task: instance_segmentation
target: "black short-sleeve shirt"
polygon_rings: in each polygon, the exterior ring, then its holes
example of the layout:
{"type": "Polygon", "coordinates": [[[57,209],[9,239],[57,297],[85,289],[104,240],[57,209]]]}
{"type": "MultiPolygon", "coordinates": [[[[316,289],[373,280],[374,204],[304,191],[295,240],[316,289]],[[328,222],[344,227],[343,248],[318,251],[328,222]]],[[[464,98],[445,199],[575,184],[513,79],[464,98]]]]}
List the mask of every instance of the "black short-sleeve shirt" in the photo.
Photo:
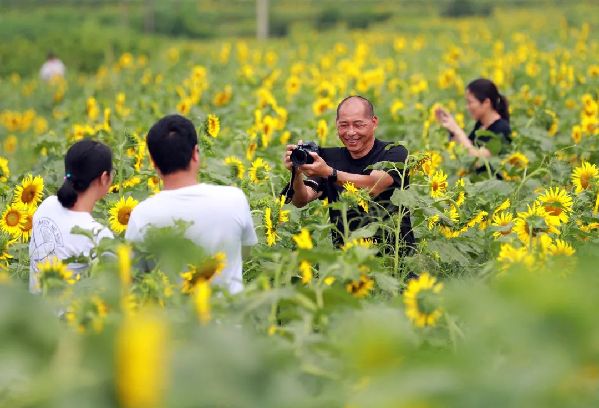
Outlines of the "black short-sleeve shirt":
{"type": "MultiPolygon", "coordinates": [[[[336,169],[347,173],[368,175],[372,171],[366,167],[384,161],[399,163],[405,163],[408,153],[407,149],[402,146],[396,146],[386,149],[390,142],[386,142],[375,139],[374,146],[367,155],[359,159],[353,159],[346,147],[320,148],[320,155],[328,165],[336,169]]],[[[379,205],[371,205],[367,214],[362,208],[350,208],[347,213],[349,230],[353,231],[372,222],[378,217],[385,219],[400,210],[389,201],[395,188],[409,188],[409,176],[407,171],[391,169],[387,173],[393,178],[393,184],[372,200],[379,205]]],[[[306,179],[306,185],[318,191],[322,191],[321,200],[327,199],[331,202],[337,201],[344,189],[336,183],[331,183],[325,178],[306,179]]],[[[404,246],[412,249],[415,241],[412,230],[409,212],[402,217],[401,234],[404,246]]],[[[339,231],[343,231],[343,221],[340,211],[329,208],[329,214],[331,221],[339,231]]],[[[395,238],[386,234],[379,230],[374,237],[381,243],[393,245],[395,238]]],[[[343,245],[342,237],[337,231],[333,231],[333,242],[337,245],[343,245]]]]}
{"type": "MultiPolygon", "coordinates": [[[[498,119],[489,126],[487,130],[492,132],[496,134],[502,135],[506,144],[510,144],[512,142],[511,135],[511,129],[510,125],[508,121],[502,118],[498,119]]],[[[482,125],[480,121],[477,121],[473,129],[468,136],[471,142],[475,143],[476,139],[478,141],[477,147],[481,147],[490,140],[490,136],[481,136],[476,138],[476,132],[480,129],[482,125]]]]}
{"type": "MultiPolygon", "coordinates": [[[[511,128],[509,122],[501,117],[491,124],[486,130],[490,131],[503,137],[504,146],[512,143],[511,135],[511,128]]],[[[484,147],[491,137],[483,135],[477,137],[476,132],[480,129],[482,125],[480,121],[477,121],[473,129],[468,136],[469,140],[478,147],[484,147]]],[[[485,166],[481,166],[474,169],[477,174],[488,172],[485,166]]],[[[500,175],[496,176],[501,179],[500,175]]]]}

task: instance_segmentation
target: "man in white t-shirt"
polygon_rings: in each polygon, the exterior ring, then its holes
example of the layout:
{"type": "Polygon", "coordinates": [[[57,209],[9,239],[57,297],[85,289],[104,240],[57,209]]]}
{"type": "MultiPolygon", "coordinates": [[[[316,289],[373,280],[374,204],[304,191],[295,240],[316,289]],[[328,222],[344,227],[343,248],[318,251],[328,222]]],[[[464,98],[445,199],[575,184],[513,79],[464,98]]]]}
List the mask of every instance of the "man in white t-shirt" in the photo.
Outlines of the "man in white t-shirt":
{"type": "Polygon", "coordinates": [[[148,149],[155,168],[164,185],[163,191],[141,202],[131,213],[125,237],[133,241],[143,240],[147,226],[164,227],[174,225],[175,221],[180,220],[193,223],[186,231],[186,236],[209,253],[224,252],[226,256],[225,266],[221,273],[214,277],[212,282],[223,286],[233,293],[243,290],[242,275],[242,254],[257,242],[248,202],[243,192],[236,187],[220,186],[198,183],[199,155],[196,132],[192,122],[180,115],[170,115],[163,118],[153,125],[146,138],[148,149]]]}
{"type": "Polygon", "coordinates": [[[40,70],[40,76],[43,81],[48,81],[56,77],[64,77],[66,69],[64,63],[52,53],[49,53],[46,62],[42,66],[40,70]]]}

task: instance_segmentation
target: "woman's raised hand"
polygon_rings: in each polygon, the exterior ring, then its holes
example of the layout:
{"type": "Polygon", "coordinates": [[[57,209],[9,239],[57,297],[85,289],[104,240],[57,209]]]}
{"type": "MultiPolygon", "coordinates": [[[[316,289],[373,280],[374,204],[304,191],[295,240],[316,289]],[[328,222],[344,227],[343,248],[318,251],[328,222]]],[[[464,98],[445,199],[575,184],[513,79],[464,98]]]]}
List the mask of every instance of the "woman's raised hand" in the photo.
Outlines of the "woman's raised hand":
{"type": "Polygon", "coordinates": [[[435,111],[435,116],[437,120],[443,127],[451,132],[455,132],[458,126],[455,120],[452,115],[443,108],[439,106],[435,111]]]}

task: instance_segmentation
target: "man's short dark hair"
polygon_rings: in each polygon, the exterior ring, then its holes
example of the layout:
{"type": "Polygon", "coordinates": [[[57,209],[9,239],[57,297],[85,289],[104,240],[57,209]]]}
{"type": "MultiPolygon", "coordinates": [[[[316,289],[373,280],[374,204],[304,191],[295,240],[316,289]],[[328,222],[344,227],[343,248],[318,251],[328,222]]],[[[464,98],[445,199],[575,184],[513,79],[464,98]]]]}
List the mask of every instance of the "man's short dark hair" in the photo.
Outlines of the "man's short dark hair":
{"type": "Polygon", "coordinates": [[[356,98],[360,100],[363,104],[366,111],[367,116],[372,117],[374,117],[374,107],[372,103],[366,98],[359,95],[351,95],[345,98],[338,104],[336,112],[336,118],[338,121],[339,115],[339,111],[343,104],[351,99],[356,98]]]}
{"type": "Polygon", "coordinates": [[[152,126],[146,138],[148,149],[151,157],[154,163],[163,175],[167,175],[180,170],[185,170],[189,168],[193,150],[197,148],[198,143],[197,134],[193,124],[190,120],[180,115],[168,115],[161,119],[152,126]]]}

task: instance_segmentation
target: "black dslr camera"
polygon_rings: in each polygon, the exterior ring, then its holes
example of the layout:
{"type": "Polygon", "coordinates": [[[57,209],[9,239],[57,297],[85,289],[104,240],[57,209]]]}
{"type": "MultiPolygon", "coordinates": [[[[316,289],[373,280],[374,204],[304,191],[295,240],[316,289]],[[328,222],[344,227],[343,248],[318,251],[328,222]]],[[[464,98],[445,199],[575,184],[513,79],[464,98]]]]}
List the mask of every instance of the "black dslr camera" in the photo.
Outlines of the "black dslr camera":
{"type": "Polygon", "coordinates": [[[314,152],[318,154],[320,150],[318,146],[315,142],[305,142],[307,143],[300,144],[294,149],[292,150],[290,159],[294,167],[300,166],[306,164],[311,164],[315,161],[310,154],[310,152],[314,152]]]}

